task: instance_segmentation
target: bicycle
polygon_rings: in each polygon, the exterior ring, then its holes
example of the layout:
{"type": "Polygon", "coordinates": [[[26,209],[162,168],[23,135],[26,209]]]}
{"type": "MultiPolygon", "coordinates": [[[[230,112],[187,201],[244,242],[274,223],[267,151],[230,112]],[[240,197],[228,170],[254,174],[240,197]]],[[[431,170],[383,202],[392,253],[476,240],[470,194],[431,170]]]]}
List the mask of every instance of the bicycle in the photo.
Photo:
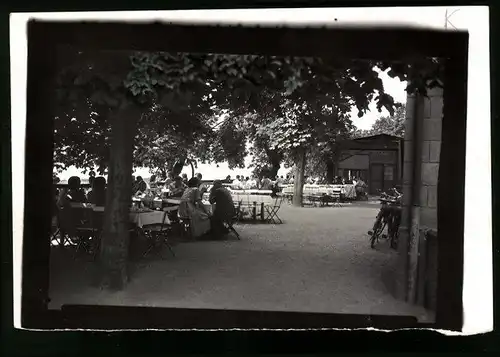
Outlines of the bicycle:
{"type": "Polygon", "coordinates": [[[385,193],[381,193],[380,201],[382,205],[377,215],[373,228],[373,230],[367,233],[371,236],[370,243],[372,249],[374,248],[375,244],[379,242],[380,237],[386,239],[390,238],[390,245],[392,249],[397,249],[397,247],[399,236],[399,227],[401,220],[401,201],[402,195],[395,189],[393,189],[395,195],[391,196],[385,193]],[[388,235],[381,234],[387,225],[388,229],[388,235]]]}

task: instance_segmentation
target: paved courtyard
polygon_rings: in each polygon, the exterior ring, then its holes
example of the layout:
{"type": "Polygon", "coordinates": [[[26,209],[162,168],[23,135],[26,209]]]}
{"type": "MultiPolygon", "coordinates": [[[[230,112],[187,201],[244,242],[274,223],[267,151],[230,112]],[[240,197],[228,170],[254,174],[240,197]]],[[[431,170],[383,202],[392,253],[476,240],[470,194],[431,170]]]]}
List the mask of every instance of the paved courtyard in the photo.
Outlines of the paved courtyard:
{"type": "Polygon", "coordinates": [[[285,224],[280,225],[260,224],[241,224],[236,226],[242,240],[214,241],[182,243],[175,246],[176,258],[164,252],[164,260],[158,259],[140,263],[133,279],[122,292],[111,292],[89,287],[89,271],[92,264],[64,259],[53,259],[51,271],[51,308],[58,308],[64,303],[229,309],[298,311],[344,313],[412,315],[425,322],[434,319],[425,309],[396,300],[391,293],[397,254],[384,242],[374,250],[370,249],[367,232],[372,225],[379,206],[366,204],[354,204],[341,207],[315,208],[297,208],[285,205],[279,213],[285,224]]]}

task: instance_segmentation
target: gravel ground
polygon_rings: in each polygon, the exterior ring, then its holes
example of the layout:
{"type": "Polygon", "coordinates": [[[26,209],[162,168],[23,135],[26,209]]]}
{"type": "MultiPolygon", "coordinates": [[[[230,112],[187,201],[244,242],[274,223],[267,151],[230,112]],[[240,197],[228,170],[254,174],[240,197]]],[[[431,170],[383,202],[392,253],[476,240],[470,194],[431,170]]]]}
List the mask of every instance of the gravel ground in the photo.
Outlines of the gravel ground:
{"type": "Polygon", "coordinates": [[[57,308],[64,303],[174,307],[348,313],[410,315],[416,316],[422,321],[432,321],[433,317],[427,310],[396,300],[390,293],[397,256],[384,241],[374,250],[370,249],[367,232],[372,225],[379,205],[367,204],[355,204],[342,207],[314,208],[297,208],[285,205],[279,213],[285,224],[278,225],[262,224],[240,224],[235,227],[240,232],[241,240],[213,241],[182,243],[175,246],[176,257],[172,257],[166,250],[163,258],[141,263],[125,290],[118,292],[110,292],[88,287],[90,264],[53,258],[51,273],[51,308],[57,308]]]}

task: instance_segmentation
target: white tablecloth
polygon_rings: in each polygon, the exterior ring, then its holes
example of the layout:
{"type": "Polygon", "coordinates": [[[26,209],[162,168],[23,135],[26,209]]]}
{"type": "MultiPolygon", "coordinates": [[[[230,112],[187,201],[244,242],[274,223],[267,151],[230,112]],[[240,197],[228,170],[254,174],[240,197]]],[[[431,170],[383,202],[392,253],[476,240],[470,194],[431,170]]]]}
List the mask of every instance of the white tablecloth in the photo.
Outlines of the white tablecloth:
{"type": "MultiPolygon", "coordinates": [[[[356,196],[355,186],[351,184],[347,184],[345,185],[304,185],[303,192],[304,195],[311,194],[331,194],[335,191],[339,191],[347,198],[355,198],[356,196]]],[[[283,188],[282,193],[287,194],[293,194],[294,186],[288,186],[283,188]]]]}
{"type": "MultiPolygon", "coordinates": [[[[130,221],[135,224],[140,228],[148,225],[161,224],[163,220],[165,211],[153,210],[146,210],[144,211],[132,211],[129,213],[130,221]]],[[[105,208],[102,206],[98,206],[87,204],[72,204],[72,207],[81,207],[91,209],[95,212],[104,212],[105,208]]],[[[169,224],[171,223],[167,215],[165,218],[165,224],[169,224]]],[[[179,207],[171,207],[170,210],[176,209],[179,207]]]]}
{"type": "Polygon", "coordinates": [[[265,204],[271,204],[274,200],[275,199],[268,195],[258,195],[243,193],[234,193],[233,191],[232,196],[234,203],[237,203],[241,201],[243,206],[244,205],[252,204],[255,202],[258,204],[264,203],[265,204]]]}
{"type": "Polygon", "coordinates": [[[152,225],[162,224],[163,219],[165,218],[165,224],[169,225],[171,223],[168,217],[169,216],[165,216],[165,212],[161,211],[152,211],[148,212],[130,212],[129,216],[131,222],[137,225],[137,227],[142,228],[145,226],[152,225]]]}

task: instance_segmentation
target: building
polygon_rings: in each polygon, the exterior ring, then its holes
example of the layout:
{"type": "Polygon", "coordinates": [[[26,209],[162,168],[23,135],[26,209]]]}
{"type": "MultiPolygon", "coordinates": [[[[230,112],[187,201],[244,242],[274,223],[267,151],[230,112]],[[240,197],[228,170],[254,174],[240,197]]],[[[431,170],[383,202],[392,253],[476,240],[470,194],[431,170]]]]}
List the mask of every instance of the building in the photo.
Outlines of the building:
{"type": "Polygon", "coordinates": [[[348,179],[354,176],[362,178],[368,185],[368,194],[377,194],[378,190],[384,191],[402,183],[403,151],[403,138],[398,137],[385,134],[371,136],[350,140],[344,143],[342,151],[340,155],[338,167],[338,175],[348,179]]]}

